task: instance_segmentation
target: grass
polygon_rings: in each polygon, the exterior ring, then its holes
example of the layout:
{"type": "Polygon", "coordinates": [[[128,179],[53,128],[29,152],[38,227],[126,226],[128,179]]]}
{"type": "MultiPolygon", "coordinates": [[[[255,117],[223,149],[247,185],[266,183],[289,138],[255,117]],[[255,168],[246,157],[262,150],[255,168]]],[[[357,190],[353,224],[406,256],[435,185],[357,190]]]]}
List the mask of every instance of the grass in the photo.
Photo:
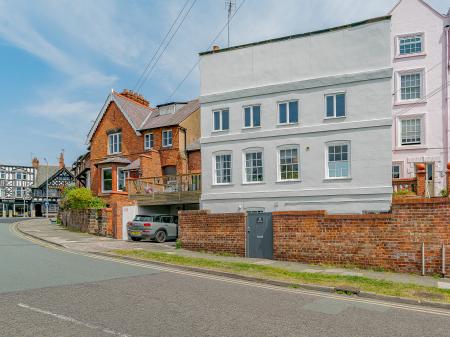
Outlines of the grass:
{"type": "Polygon", "coordinates": [[[427,300],[450,303],[450,290],[436,288],[419,285],[396,282],[385,280],[372,279],[367,277],[342,275],[318,273],[297,272],[282,268],[264,265],[259,265],[243,262],[237,262],[221,261],[204,258],[191,257],[169,254],[161,252],[154,252],[139,250],[115,250],[112,252],[118,255],[132,257],[182,266],[196,267],[241,275],[266,279],[283,281],[292,283],[291,287],[295,288],[299,284],[312,284],[333,287],[337,286],[341,287],[345,286],[357,288],[363,291],[384,295],[395,296],[420,300],[427,300]]]}

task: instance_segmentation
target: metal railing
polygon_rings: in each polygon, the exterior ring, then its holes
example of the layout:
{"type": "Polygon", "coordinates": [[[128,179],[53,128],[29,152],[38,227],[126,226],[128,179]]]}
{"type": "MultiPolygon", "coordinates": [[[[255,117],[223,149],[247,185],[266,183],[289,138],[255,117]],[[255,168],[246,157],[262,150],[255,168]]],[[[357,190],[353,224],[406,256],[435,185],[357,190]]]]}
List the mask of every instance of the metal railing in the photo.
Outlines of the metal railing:
{"type": "Polygon", "coordinates": [[[184,174],[182,175],[177,175],[153,177],[141,178],[131,178],[127,179],[127,189],[130,195],[149,195],[185,192],[201,192],[201,174],[184,174]]]}

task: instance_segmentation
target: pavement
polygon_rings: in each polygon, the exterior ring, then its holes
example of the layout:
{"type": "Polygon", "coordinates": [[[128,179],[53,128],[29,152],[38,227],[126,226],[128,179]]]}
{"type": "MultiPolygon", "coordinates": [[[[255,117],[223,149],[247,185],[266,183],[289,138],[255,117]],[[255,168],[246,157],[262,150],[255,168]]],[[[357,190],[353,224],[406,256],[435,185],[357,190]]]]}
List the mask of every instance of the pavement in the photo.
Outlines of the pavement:
{"type": "Polygon", "coordinates": [[[317,265],[312,265],[300,263],[271,260],[216,255],[208,253],[197,252],[181,249],[175,249],[175,242],[167,242],[162,244],[154,242],[139,242],[118,240],[110,238],[96,236],[84,233],[76,232],[72,232],[61,226],[51,222],[46,219],[33,219],[33,220],[20,223],[18,226],[20,230],[26,233],[49,242],[57,244],[69,249],[78,251],[104,253],[118,249],[135,249],[169,253],[183,256],[205,258],[213,260],[232,262],[241,262],[278,267],[297,272],[319,273],[350,276],[361,276],[381,280],[387,280],[396,282],[416,284],[426,286],[450,289],[450,278],[437,278],[429,276],[422,276],[411,274],[374,271],[370,270],[347,268],[341,268],[333,266],[317,265]]]}
{"type": "MultiPolygon", "coordinates": [[[[114,246],[114,240],[91,237],[82,234],[56,230],[47,233],[47,238],[71,241],[67,243],[84,248],[76,251],[27,239],[16,232],[14,224],[0,220],[0,335],[10,337],[116,336],[128,337],[145,336],[308,336],[364,337],[393,336],[447,336],[450,328],[450,311],[446,310],[385,302],[332,294],[278,287],[200,273],[188,272],[133,262],[121,261],[88,253],[86,249],[90,244],[97,249],[107,249],[114,246]]],[[[46,227],[42,221],[30,220],[21,223],[20,228],[31,228],[41,235],[46,227]]],[[[174,249],[169,245],[164,245],[162,249],[174,249]]],[[[115,242],[123,246],[127,242],[115,242]]]]}

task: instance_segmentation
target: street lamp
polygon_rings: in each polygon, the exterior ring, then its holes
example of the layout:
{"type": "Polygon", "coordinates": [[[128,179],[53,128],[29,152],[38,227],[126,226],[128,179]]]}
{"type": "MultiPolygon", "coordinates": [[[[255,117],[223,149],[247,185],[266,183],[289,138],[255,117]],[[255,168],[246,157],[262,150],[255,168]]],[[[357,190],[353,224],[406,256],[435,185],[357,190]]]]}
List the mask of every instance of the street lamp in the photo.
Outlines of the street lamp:
{"type": "Polygon", "coordinates": [[[44,158],[44,160],[46,163],[46,200],[45,204],[46,210],[46,218],[48,218],[48,205],[49,207],[48,198],[48,171],[49,167],[48,162],[46,158],[44,158]]]}

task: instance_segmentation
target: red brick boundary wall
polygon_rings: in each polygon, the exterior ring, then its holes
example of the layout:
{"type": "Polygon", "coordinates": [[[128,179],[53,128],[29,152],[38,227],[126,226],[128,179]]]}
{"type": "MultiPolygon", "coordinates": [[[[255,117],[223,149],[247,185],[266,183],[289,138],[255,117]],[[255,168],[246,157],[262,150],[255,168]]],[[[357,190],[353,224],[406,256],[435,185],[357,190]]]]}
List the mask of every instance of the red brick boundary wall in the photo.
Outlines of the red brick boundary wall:
{"type": "MultiPolygon", "coordinates": [[[[274,246],[274,259],[296,261],[308,263],[327,263],[341,265],[349,264],[365,268],[382,268],[393,271],[417,273],[421,272],[421,245],[425,242],[425,259],[426,273],[440,273],[442,260],[442,244],[448,245],[450,240],[450,200],[438,198],[434,199],[394,199],[391,214],[372,214],[352,215],[346,214],[330,215],[325,212],[277,212],[273,214],[274,246]]],[[[450,249],[446,251],[446,269],[450,268],[450,249]]]]}
{"type": "MultiPolygon", "coordinates": [[[[421,247],[425,243],[425,269],[427,274],[437,274],[442,272],[442,244],[446,244],[446,271],[450,274],[450,198],[396,198],[393,202],[391,214],[328,214],[324,211],[294,211],[273,213],[273,241],[274,259],[317,264],[321,263],[358,266],[364,268],[381,268],[397,272],[420,273],[422,268],[421,247]]],[[[180,238],[185,249],[232,253],[245,256],[245,237],[246,217],[244,213],[212,214],[206,211],[180,211],[180,238]]]]}
{"type": "Polygon", "coordinates": [[[108,232],[108,228],[111,222],[111,208],[106,208],[104,209],[78,209],[64,210],[60,212],[58,217],[61,221],[63,225],[70,229],[92,234],[103,236],[110,236],[108,232]]]}
{"type": "Polygon", "coordinates": [[[183,248],[194,250],[203,250],[218,253],[228,253],[243,256],[245,256],[245,239],[246,217],[246,213],[230,213],[212,214],[208,211],[203,210],[199,211],[179,211],[179,235],[183,248]]]}

